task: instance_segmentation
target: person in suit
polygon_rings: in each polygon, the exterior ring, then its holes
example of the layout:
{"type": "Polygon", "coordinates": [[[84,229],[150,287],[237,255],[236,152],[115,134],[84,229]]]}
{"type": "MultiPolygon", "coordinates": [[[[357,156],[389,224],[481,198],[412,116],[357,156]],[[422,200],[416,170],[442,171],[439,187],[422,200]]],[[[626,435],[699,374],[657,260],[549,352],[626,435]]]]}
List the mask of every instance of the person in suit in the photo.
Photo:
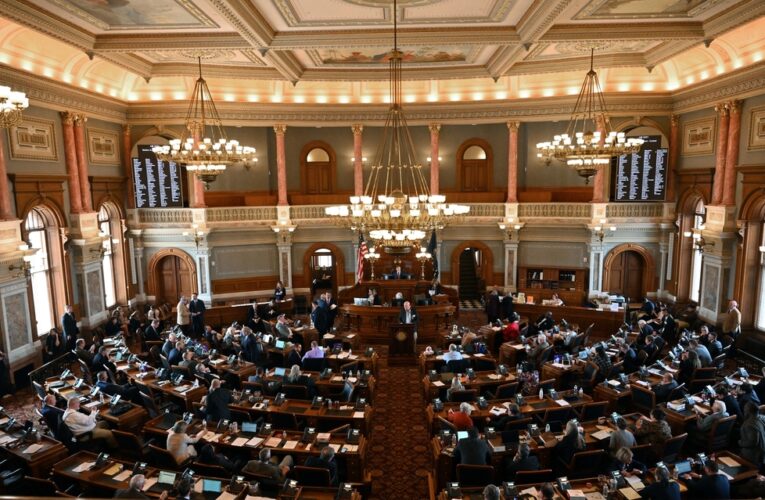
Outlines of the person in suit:
{"type": "Polygon", "coordinates": [[[268,448],[262,448],[259,453],[259,460],[249,460],[242,470],[242,472],[258,475],[269,476],[278,483],[282,483],[291,469],[294,462],[290,455],[285,455],[281,462],[277,462],[276,459],[271,457],[271,450],[268,448]]]}
{"type": "Polygon", "coordinates": [[[104,330],[107,337],[112,337],[118,335],[122,330],[122,326],[118,316],[112,316],[108,321],[105,326],[104,330]]]}
{"type": "Polygon", "coordinates": [[[45,362],[55,359],[66,352],[66,345],[63,334],[60,333],[58,329],[54,327],[50,331],[45,341],[45,362]]]}
{"type": "Polygon", "coordinates": [[[530,454],[530,449],[528,443],[520,443],[516,452],[512,459],[505,464],[503,479],[505,481],[514,481],[517,472],[522,471],[534,471],[539,470],[540,466],[538,457],[530,454]]]}
{"type": "Polygon", "coordinates": [[[486,301],[485,311],[488,319],[488,323],[492,324],[496,322],[499,318],[500,310],[500,298],[498,290],[495,288],[490,292],[486,301]]]}
{"type": "Polygon", "coordinates": [[[500,307],[502,312],[502,317],[506,318],[509,322],[515,313],[513,298],[512,294],[508,293],[508,294],[501,298],[501,303],[500,307]]]}
{"type": "Polygon", "coordinates": [[[658,466],[654,473],[654,482],[648,485],[640,492],[641,498],[652,500],[681,500],[680,487],[678,483],[674,481],[670,481],[670,476],[669,469],[665,466],[658,466]]]}
{"type": "Polygon", "coordinates": [[[697,368],[701,368],[701,361],[699,360],[698,353],[694,350],[685,350],[681,355],[681,359],[678,374],[678,381],[681,383],[690,383],[694,373],[697,368]]]}
{"type": "Polygon", "coordinates": [[[666,413],[660,408],[654,408],[651,412],[651,417],[641,416],[635,423],[634,435],[638,438],[640,443],[644,442],[652,445],[654,452],[658,455],[663,447],[665,442],[672,438],[672,432],[670,427],[666,420],[666,413]]]}
{"type": "Polygon", "coordinates": [[[312,378],[309,376],[302,374],[300,366],[296,364],[291,367],[289,372],[284,377],[283,384],[296,385],[301,385],[306,386],[308,395],[312,399],[316,394],[315,384],[312,378]]]}
{"type": "Polygon", "coordinates": [[[397,265],[394,270],[389,276],[390,279],[409,279],[408,275],[402,272],[402,269],[400,265],[397,265]]]}
{"type": "Polygon", "coordinates": [[[240,470],[244,463],[238,459],[234,461],[231,460],[222,453],[216,453],[215,449],[212,444],[207,443],[201,447],[197,461],[199,463],[210,465],[219,466],[225,470],[227,474],[234,475],[240,470]]]}
{"type": "Polygon", "coordinates": [[[321,451],[318,457],[316,456],[311,456],[306,459],[305,464],[308,467],[312,467],[326,469],[329,471],[330,485],[337,486],[338,482],[338,472],[334,449],[330,446],[326,446],[321,451]]]}
{"type": "Polygon", "coordinates": [[[336,300],[333,296],[331,292],[325,292],[325,299],[327,306],[327,310],[329,326],[331,328],[333,327],[338,313],[339,313],[338,305],[336,300]]]}
{"type": "Polygon", "coordinates": [[[194,373],[195,368],[198,363],[194,357],[194,353],[192,350],[188,350],[183,353],[183,357],[182,361],[178,365],[179,367],[188,369],[190,373],[194,373]]]}
{"type": "Polygon", "coordinates": [[[241,351],[242,355],[245,360],[256,364],[261,362],[262,346],[251,328],[245,326],[242,331],[241,344],[241,351]]]}
{"type": "Polygon", "coordinates": [[[622,355],[624,373],[628,374],[632,373],[636,371],[640,368],[640,363],[637,354],[630,344],[625,341],[620,344],[620,351],[622,355]]]}
{"type": "Polygon", "coordinates": [[[480,438],[478,431],[475,427],[468,428],[468,437],[459,440],[454,451],[454,458],[456,463],[470,465],[486,465],[491,463],[491,451],[486,441],[480,438]]]}
{"type": "Polygon", "coordinates": [[[745,382],[739,386],[738,391],[738,395],[737,399],[739,406],[744,407],[750,402],[751,402],[758,406],[761,404],[761,400],[757,394],[754,390],[752,385],[748,382],[745,382]]]}
{"type": "Polygon", "coordinates": [[[736,300],[730,300],[728,306],[728,311],[722,326],[723,335],[732,342],[735,340],[740,332],[741,326],[741,313],[738,308],[738,304],[736,300]]]}
{"type": "Polygon", "coordinates": [[[161,341],[160,332],[160,323],[159,319],[154,319],[149,326],[145,328],[144,333],[144,341],[161,341]]]}
{"type": "MultiPolygon", "coordinates": [[[[145,476],[142,474],[136,474],[129,479],[128,488],[120,489],[116,490],[113,498],[138,499],[148,499],[149,497],[144,494],[143,490],[145,482],[145,476]]],[[[167,496],[167,491],[163,492],[165,499],[167,496]]]]}
{"type": "Polygon", "coordinates": [[[139,393],[139,388],[130,384],[120,385],[112,383],[109,379],[108,373],[102,370],[98,372],[96,385],[102,393],[113,396],[114,395],[120,395],[122,399],[126,400],[138,405],[142,405],[143,403],[139,393]]]}
{"type": "Polygon", "coordinates": [[[691,339],[689,343],[689,349],[696,351],[696,352],[701,363],[702,367],[708,367],[712,365],[713,360],[711,355],[709,351],[705,346],[701,344],[695,339],[691,339]]]}
{"type": "Polygon", "coordinates": [[[167,358],[170,365],[173,366],[178,365],[183,359],[183,353],[185,349],[185,344],[181,341],[177,341],[175,346],[170,352],[167,358]]]}
{"type": "Polygon", "coordinates": [[[372,288],[370,288],[368,292],[368,300],[370,305],[381,305],[382,303],[376,289],[372,288]]]}
{"type": "Polygon", "coordinates": [[[204,329],[205,302],[199,299],[197,293],[193,293],[188,307],[192,322],[192,333],[195,338],[199,338],[202,334],[204,329]]]}
{"type": "Polygon", "coordinates": [[[274,300],[277,301],[281,301],[285,300],[286,296],[286,290],[284,286],[281,281],[277,281],[274,292],[274,300]]]}
{"type": "Polygon", "coordinates": [[[188,300],[185,296],[181,296],[179,301],[176,307],[176,323],[180,328],[184,335],[189,336],[191,332],[190,333],[190,328],[191,318],[188,304],[188,300]]]}
{"type": "Polygon", "coordinates": [[[652,389],[656,396],[656,402],[658,403],[667,401],[672,391],[678,387],[678,383],[674,380],[674,376],[669,372],[665,372],[662,377],[661,383],[655,385],[652,389]]]}
{"type": "Polygon", "coordinates": [[[702,417],[700,413],[697,412],[698,419],[696,426],[697,431],[704,433],[709,430],[717,420],[724,418],[728,416],[726,405],[723,401],[717,400],[712,405],[712,412],[708,415],[702,417]]]}
{"type": "Polygon", "coordinates": [[[399,315],[399,322],[402,324],[413,324],[416,332],[417,328],[419,319],[417,315],[414,306],[413,308],[410,301],[404,301],[401,308],[399,315]]]}
{"type": "Polygon", "coordinates": [[[93,357],[91,366],[94,373],[97,373],[105,369],[108,369],[112,371],[112,373],[116,373],[116,365],[109,360],[108,353],[108,348],[102,345],[98,348],[97,352],[93,357]]]}
{"type": "Polygon", "coordinates": [[[622,447],[617,450],[615,454],[615,458],[610,468],[611,471],[619,471],[624,477],[641,476],[647,471],[646,465],[634,459],[634,455],[630,448],[626,447],[622,447]]]}
{"type": "Polygon", "coordinates": [[[177,337],[174,333],[170,333],[167,338],[161,349],[162,353],[165,357],[169,357],[170,353],[174,348],[177,341],[177,337]]]}
{"type": "Polygon", "coordinates": [[[287,322],[286,314],[280,314],[277,319],[275,327],[280,339],[285,340],[289,339],[292,335],[292,332],[287,322]]]}
{"type": "Polygon", "coordinates": [[[402,306],[405,300],[402,292],[397,292],[394,297],[394,298],[391,302],[391,306],[402,306]]]}
{"type": "Polygon", "coordinates": [[[290,366],[295,365],[299,365],[302,369],[302,345],[298,343],[294,343],[291,348],[289,354],[287,358],[286,364],[290,366]]]}
{"type": "Polygon", "coordinates": [[[704,474],[702,475],[692,472],[681,476],[686,482],[689,494],[689,498],[700,499],[726,499],[730,498],[730,484],[728,479],[724,475],[719,473],[719,468],[717,463],[711,459],[704,462],[704,474]]]}
{"type": "Polygon", "coordinates": [[[208,421],[212,421],[229,420],[232,416],[228,405],[232,402],[232,396],[230,391],[221,387],[221,380],[215,379],[210,384],[209,393],[203,397],[202,403],[206,409],[206,416],[208,421]]]}
{"type": "Polygon", "coordinates": [[[528,358],[529,362],[536,366],[538,365],[541,359],[542,353],[550,346],[544,333],[539,333],[536,339],[534,347],[528,352],[528,358]]]}
{"type": "Polygon", "coordinates": [[[330,331],[329,314],[328,306],[325,299],[325,295],[323,293],[314,305],[311,316],[314,326],[321,337],[330,331]]]}
{"type": "Polygon", "coordinates": [[[95,345],[93,345],[88,349],[85,348],[86,344],[84,339],[81,338],[76,341],[75,355],[76,354],[78,358],[82,360],[90,366],[92,365],[94,354],[95,349],[95,345]]]}
{"type": "Polygon", "coordinates": [[[72,306],[67,304],[65,307],[65,313],[62,315],[61,322],[63,330],[63,339],[67,350],[74,350],[76,347],[76,341],[80,332],[77,325],[77,321],[74,315],[72,306]]]}
{"type": "Polygon", "coordinates": [[[750,401],[744,408],[744,418],[740,430],[740,438],[738,442],[741,449],[741,455],[750,462],[762,468],[765,463],[765,416],[759,414],[759,410],[758,405],[750,401]]]}
{"type": "Polygon", "coordinates": [[[188,477],[183,476],[176,484],[175,487],[177,494],[175,498],[177,500],[205,500],[204,494],[199,492],[193,491],[194,481],[188,477]]]}

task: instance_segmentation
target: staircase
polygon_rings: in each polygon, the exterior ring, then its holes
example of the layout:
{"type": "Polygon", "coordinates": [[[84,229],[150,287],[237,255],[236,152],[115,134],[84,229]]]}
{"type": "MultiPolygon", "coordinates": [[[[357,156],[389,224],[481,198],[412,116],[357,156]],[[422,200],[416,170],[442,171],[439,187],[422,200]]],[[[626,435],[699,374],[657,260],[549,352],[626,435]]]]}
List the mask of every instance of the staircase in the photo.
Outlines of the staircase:
{"type": "Polygon", "coordinates": [[[476,274],[476,265],[475,261],[474,250],[470,249],[466,249],[460,254],[459,277],[459,296],[461,300],[479,300],[480,296],[478,289],[478,277],[476,274]]]}

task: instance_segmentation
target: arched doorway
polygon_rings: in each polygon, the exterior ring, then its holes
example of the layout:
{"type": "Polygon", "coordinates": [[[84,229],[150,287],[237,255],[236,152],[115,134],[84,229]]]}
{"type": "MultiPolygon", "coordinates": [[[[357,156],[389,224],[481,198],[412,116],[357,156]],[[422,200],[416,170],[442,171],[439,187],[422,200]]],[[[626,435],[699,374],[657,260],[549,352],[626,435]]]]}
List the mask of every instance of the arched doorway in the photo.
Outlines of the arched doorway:
{"type": "Polygon", "coordinates": [[[478,241],[466,241],[457,246],[452,252],[451,261],[451,283],[459,286],[460,298],[476,299],[483,295],[486,285],[493,282],[493,252],[485,243],[478,241]]]}
{"type": "Polygon", "coordinates": [[[328,144],[322,141],[312,141],[305,145],[301,151],[301,170],[302,192],[305,194],[330,194],[334,192],[336,163],[335,153],[332,147],[328,144]]]}
{"type": "Polygon", "coordinates": [[[607,256],[604,263],[604,276],[603,281],[605,289],[608,293],[621,295],[634,301],[641,299],[646,296],[647,292],[654,289],[654,277],[655,271],[654,259],[643,246],[631,244],[624,244],[613,249],[607,256]]]}
{"type": "Polygon", "coordinates": [[[304,275],[308,281],[313,296],[317,291],[324,290],[331,290],[334,296],[337,297],[338,286],[343,286],[345,283],[345,268],[344,255],[341,249],[335,245],[330,243],[315,243],[308,248],[304,254],[303,261],[303,269],[304,275]]]}
{"type": "Polygon", "coordinates": [[[679,227],[678,236],[677,294],[678,300],[683,302],[691,300],[698,302],[700,297],[701,279],[702,253],[695,245],[692,236],[694,229],[701,229],[705,219],[705,207],[706,201],[704,195],[696,189],[691,189],[683,194],[678,204],[678,223],[679,227]]]}
{"type": "Polygon", "coordinates": [[[761,332],[765,331],[765,194],[760,190],[753,190],[744,200],[739,213],[740,235],[740,244],[737,249],[735,286],[733,298],[738,301],[742,319],[742,328],[754,328],[761,332]]]}
{"type": "Polygon", "coordinates": [[[188,296],[197,291],[196,266],[191,256],[178,249],[164,249],[153,256],[148,266],[149,274],[149,293],[154,296],[156,304],[168,303],[175,304],[182,295],[188,296]]]}
{"type": "Polygon", "coordinates": [[[457,159],[458,189],[463,192],[486,192],[491,190],[492,184],[493,158],[493,152],[490,144],[485,140],[478,138],[474,138],[466,141],[461,145],[457,152],[457,159]]]}

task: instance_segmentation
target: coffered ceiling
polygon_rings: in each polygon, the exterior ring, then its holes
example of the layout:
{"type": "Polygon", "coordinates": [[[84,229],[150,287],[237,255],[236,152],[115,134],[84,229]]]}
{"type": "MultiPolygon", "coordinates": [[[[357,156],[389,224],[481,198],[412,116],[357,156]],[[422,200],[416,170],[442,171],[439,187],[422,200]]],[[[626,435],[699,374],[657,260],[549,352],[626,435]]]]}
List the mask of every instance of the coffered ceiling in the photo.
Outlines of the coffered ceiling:
{"type": "Polygon", "coordinates": [[[187,99],[198,72],[196,59],[201,56],[204,73],[215,95],[223,101],[330,104],[381,104],[388,100],[388,54],[393,45],[392,20],[397,15],[400,47],[404,53],[405,101],[412,102],[464,102],[568,96],[576,93],[589,63],[590,50],[595,49],[595,66],[608,92],[669,93],[761,62],[765,54],[765,3],[761,0],[399,0],[396,13],[390,0],[4,0],[0,16],[0,64],[128,103],[187,99]]]}

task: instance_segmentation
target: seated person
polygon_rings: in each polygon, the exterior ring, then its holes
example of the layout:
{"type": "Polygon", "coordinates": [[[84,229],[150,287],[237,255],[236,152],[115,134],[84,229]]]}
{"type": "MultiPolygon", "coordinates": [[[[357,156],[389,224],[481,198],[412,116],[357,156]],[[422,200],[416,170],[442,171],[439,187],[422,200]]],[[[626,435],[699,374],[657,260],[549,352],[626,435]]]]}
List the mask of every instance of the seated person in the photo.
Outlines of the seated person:
{"type": "Polygon", "coordinates": [[[455,375],[452,379],[451,383],[451,387],[447,390],[446,397],[447,401],[452,401],[452,394],[456,391],[464,391],[465,389],[464,385],[461,383],[460,378],[455,375]]]}
{"type": "Polygon", "coordinates": [[[185,343],[182,341],[178,341],[175,346],[170,352],[167,359],[170,365],[173,366],[179,365],[179,364],[183,359],[183,353],[185,350],[185,343]]]}
{"type": "Polygon", "coordinates": [[[567,422],[564,437],[554,446],[554,456],[560,461],[565,464],[569,463],[575,453],[586,449],[586,445],[584,437],[584,430],[579,425],[576,420],[572,419],[567,422]]]}
{"type": "Polygon", "coordinates": [[[271,458],[271,450],[268,448],[262,448],[259,453],[259,460],[249,460],[242,470],[242,472],[260,475],[268,476],[278,483],[283,483],[294,462],[290,455],[285,455],[281,462],[277,461],[276,457],[271,458]]]}
{"type": "Polygon", "coordinates": [[[229,420],[232,416],[228,405],[232,402],[232,395],[230,391],[221,387],[222,382],[219,378],[211,381],[208,394],[203,397],[201,401],[205,408],[206,417],[208,421],[212,421],[229,420]]]}
{"type": "Polygon", "coordinates": [[[633,458],[633,453],[628,447],[622,447],[615,452],[615,459],[612,464],[610,470],[620,472],[624,477],[628,477],[636,475],[641,476],[647,471],[647,467],[643,464],[633,458]]]}
{"type": "Polygon", "coordinates": [[[197,362],[194,356],[194,351],[190,350],[186,350],[183,354],[183,359],[178,365],[179,367],[188,369],[190,373],[193,373],[197,362]]]}
{"type": "Polygon", "coordinates": [[[297,365],[302,367],[302,346],[299,342],[292,345],[285,364],[292,366],[293,365],[297,365]]]}
{"type": "Polygon", "coordinates": [[[75,396],[69,399],[67,403],[67,408],[62,416],[62,420],[66,425],[74,436],[79,439],[90,433],[93,439],[99,440],[103,440],[110,449],[118,449],[117,443],[111,431],[106,423],[102,421],[96,422],[99,412],[95,410],[91,410],[89,414],[80,412],[80,398],[75,396]]]}
{"type": "Polygon", "coordinates": [[[725,403],[716,399],[712,405],[712,412],[706,416],[702,416],[698,410],[695,410],[697,414],[698,420],[696,424],[696,431],[703,432],[709,431],[717,420],[727,417],[728,415],[725,403]]]}
{"type": "Polygon", "coordinates": [[[665,466],[658,466],[654,473],[654,482],[648,485],[640,492],[641,498],[652,500],[681,500],[680,487],[678,483],[674,481],[670,481],[670,476],[669,469],[665,466]]]}
{"type": "Polygon", "coordinates": [[[514,481],[516,473],[520,471],[535,471],[540,469],[540,465],[538,457],[530,454],[530,449],[528,443],[520,443],[515,454],[512,459],[505,464],[504,469],[504,474],[502,479],[505,481],[514,481]]]}
{"type": "Polygon", "coordinates": [[[397,292],[394,298],[391,302],[391,306],[402,306],[405,300],[402,292],[397,292]]]}
{"type": "Polygon", "coordinates": [[[532,340],[531,341],[534,345],[528,352],[527,356],[530,363],[537,367],[541,361],[542,353],[550,346],[544,333],[540,333],[535,337],[536,341],[532,340]]]}
{"type": "Polygon", "coordinates": [[[178,420],[168,433],[166,444],[166,449],[174,458],[179,465],[189,459],[197,456],[196,449],[192,445],[198,442],[206,432],[204,428],[198,432],[195,436],[189,436],[186,432],[188,428],[188,424],[182,420],[178,420]]]}
{"type": "Polygon", "coordinates": [[[376,289],[372,288],[369,291],[368,296],[368,300],[370,305],[381,305],[382,303],[376,289]]]}
{"type": "Polygon", "coordinates": [[[520,317],[517,313],[513,312],[508,323],[505,327],[502,332],[503,340],[505,342],[515,342],[519,339],[520,335],[520,331],[519,326],[520,317]]]}
{"type": "Polygon", "coordinates": [[[507,414],[498,416],[493,419],[487,418],[487,426],[492,426],[500,431],[505,430],[508,425],[514,421],[520,420],[524,418],[520,408],[514,401],[507,406],[507,414]]]}
{"type": "Polygon", "coordinates": [[[654,408],[651,412],[651,417],[641,416],[635,423],[634,435],[638,438],[640,442],[651,444],[657,456],[663,447],[665,442],[672,438],[672,432],[670,427],[666,420],[666,413],[660,408],[654,408]]]}
{"type": "Polygon", "coordinates": [[[394,270],[393,272],[388,275],[388,279],[411,279],[411,275],[408,274],[403,272],[401,266],[397,265],[394,270]]]}
{"type": "Polygon", "coordinates": [[[320,452],[319,456],[311,456],[306,459],[305,466],[326,469],[329,471],[330,485],[337,486],[339,481],[337,463],[335,459],[335,453],[333,448],[329,446],[325,446],[320,452]]]}
{"type": "Polygon", "coordinates": [[[314,340],[311,343],[311,347],[303,356],[302,360],[313,358],[324,358],[325,352],[323,348],[319,346],[318,342],[314,340]]]}
{"type": "Polygon", "coordinates": [[[619,417],[616,422],[617,429],[611,434],[609,444],[609,450],[613,455],[619,450],[623,448],[631,448],[637,445],[634,435],[627,429],[627,422],[624,418],[619,417]]]}
{"type": "Polygon", "coordinates": [[[491,464],[491,451],[486,441],[480,438],[478,431],[475,427],[468,428],[468,437],[459,440],[455,448],[454,453],[455,463],[471,465],[484,465],[491,464]]]}
{"type": "Polygon", "coordinates": [[[162,346],[161,353],[166,357],[168,357],[170,353],[174,348],[177,341],[177,337],[176,337],[175,333],[169,333],[166,340],[162,346]]]}
{"type": "Polygon", "coordinates": [[[112,337],[122,332],[122,326],[120,322],[120,318],[117,316],[113,316],[108,321],[104,328],[107,337],[112,337]]]}
{"type": "Polygon", "coordinates": [[[237,473],[242,468],[242,463],[238,459],[236,462],[232,461],[222,453],[216,453],[213,445],[208,443],[202,446],[197,462],[204,464],[218,466],[222,467],[227,473],[232,475],[237,473]]]}
{"type": "Polygon", "coordinates": [[[79,338],[76,343],[75,353],[79,359],[85,362],[88,366],[92,365],[95,349],[96,347],[94,343],[88,350],[86,347],[85,339],[79,338]]]}
{"type": "Polygon", "coordinates": [[[560,298],[557,293],[552,293],[552,298],[548,301],[550,305],[557,306],[563,306],[564,302],[560,298]]]}
{"type": "Polygon", "coordinates": [[[309,376],[302,374],[299,365],[292,365],[290,371],[284,376],[283,383],[291,385],[301,385],[306,386],[309,398],[313,398],[316,394],[315,385],[313,379],[309,376]]]}
{"type": "Polygon", "coordinates": [[[160,332],[161,331],[160,324],[160,319],[154,319],[149,326],[144,329],[144,341],[161,341],[160,332]]]}
{"type": "Polygon", "coordinates": [[[701,363],[702,367],[708,367],[712,365],[713,360],[711,355],[709,351],[705,346],[701,344],[695,339],[691,339],[689,342],[689,349],[696,351],[696,352],[701,363]]]}
{"type": "Polygon", "coordinates": [[[454,360],[462,360],[464,355],[460,352],[455,344],[450,344],[447,352],[443,354],[443,359],[445,363],[454,360]]]}
{"type": "Polygon", "coordinates": [[[470,417],[472,410],[472,406],[468,403],[464,402],[460,404],[459,411],[454,411],[453,409],[449,409],[447,416],[447,420],[454,424],[458,430],[466,430],[474,426],[472,418],[470,417]]]}
{"type": "Polygon", "coordinates": [[[678,387],[678,383],[674,379],[674,377],[671,372],[667,372],[662,375],[662,381],[654,386],[653,385],[652,389],[656,396],[656,402],[658,403],[667,401],[672,391],[678,387]]]}
{"type": "Polygon", "coordinates": [[[474,352],[474,343],[478,337],[476,333],[471,330],[468,330],[463,334],[461,342],[461,346],[464,352],[471,354],[474,352]]]}
{"type": "Polygon", "coordinates": [[[728,478],[719,472],[718,464],[714,461],[709,459],[704,462],[704,469],[702,475],[692,472],[681,476],[686,482],[689,494],[688,498],[699,499],[725,499],[730,498],[730,484],[728,478]]]}
{"type": "Polygon", "coordinates": [[[292,332],[288,324],[287,319],[285,314],[280,314],[277,319],[277,324],[276,322],[275,328],[278,334],[280,339],[284,340],[288,339],[292,336],[292,332]]]}
{"type": "Polygon", "coordinates": [[[622,356],[624,373],[629,374],[639,370],[640,364],[637,354],[633,348],[625,341],[619,343],[620,352],[622,356]]]}
{"type": "Polygon", "coordinates": [[[128,384],[122,385],[118,385],[110,382],[107,371],[100,371],[97,375],[97,381],[96,385],[102,393],[113,396],[118,394],[125,400],[141,406],[143,403],[138,387],[128,384]]]}
{"type": "Polygon", "coordinates": [[[98,349],[97,352],[93,358],[92,365],[92,369],[94,373],[107,369],[111,370],[113,374],[116,370],[116,365],[110,361],[108,354],[108,348],[102,344],[98,349]]]}

